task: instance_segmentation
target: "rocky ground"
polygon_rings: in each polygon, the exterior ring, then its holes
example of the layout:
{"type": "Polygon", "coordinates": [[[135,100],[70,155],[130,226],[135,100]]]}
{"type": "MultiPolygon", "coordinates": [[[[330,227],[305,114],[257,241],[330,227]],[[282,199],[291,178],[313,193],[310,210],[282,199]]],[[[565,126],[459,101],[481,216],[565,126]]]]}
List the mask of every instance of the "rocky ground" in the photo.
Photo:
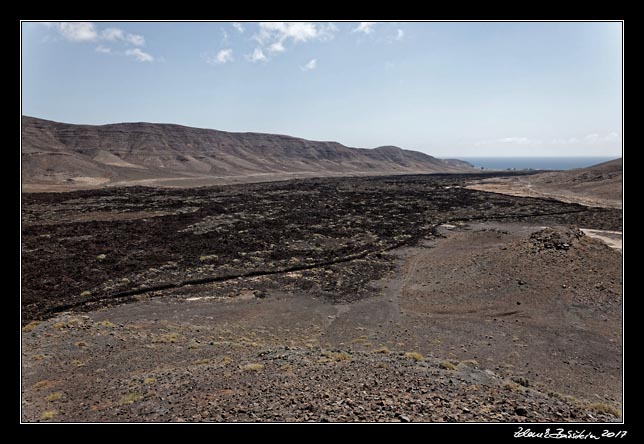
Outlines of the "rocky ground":
{"type": "Polygon", "coordinates": [[[113,324],[108,320],[98,321],[90,316],[67,316],[34,329],[34,335],[54,332],[45,342],[56,344],[52,350],[26,356],[24,420],[83,421],[242,421],[316,421],[481,422],[616,421],[609,408],[578,405],[562,396],[548,395],[479,369],[475,361],[442,360],[413,353],[393,352],[383,346],[370,351],[356,351],[349,347],[321,348],[317,345],[286,345],[268,344],[251,331],[238,335],[232,333],[215,336],[212,329],[177,323],[154,329],[138,324],[113,324]],[[47,366],[51,370],[43,374],[36,368],[47,366]],[[34,363],[33,356],[42,357],[34,363]],[[65,327],[53,327],[63,322],[65,327]]]}
{"type": "Polygon", "coordinates": [[[576,229],[620,230],[621,212],[544,200],[489,194],[461,188],[466,178],[455,176],[411,176],[383,178],[327,179],[189,190],[127,189],[23,196],[23,255],[22,418],[26,421],[541,421],[618,421],[621,408],[621,253],[576,229]]]}

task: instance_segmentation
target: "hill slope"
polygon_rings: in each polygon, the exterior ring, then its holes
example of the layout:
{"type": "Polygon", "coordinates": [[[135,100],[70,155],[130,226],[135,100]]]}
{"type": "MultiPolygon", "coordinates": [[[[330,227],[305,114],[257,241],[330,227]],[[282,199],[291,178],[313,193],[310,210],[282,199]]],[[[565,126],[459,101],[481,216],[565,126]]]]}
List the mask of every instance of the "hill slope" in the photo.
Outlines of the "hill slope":
{"type": "Polygon", "coordinates": [[[622,183],[623,177],[623,164],[622,157],[614,160],[588,167],[564,171],[554,171],[525,176],[485,179],[469,188],[521,196],[550,197],[565,201],[580,203],[585,205],[621,208],[623,189],[622,183]]]}
{"type": "Polygon", "coordinates": [[[623,165],[622,158],[609,161],[586,168],[576,169],[567,171],[542,173],[531,178],[531,182],[546,191],[559,192],[568,192],[571,194],[610,200],[621,201],[622,197],[622,187],[623,165]]]}
{"type": "Polygon", "coordinates": [[[81,186],[152,184],[179,185],[195,185],[213,183],[260,181],[297,177],[345,175],[456,172],[469,171],[470,165],[459,161],[444,161],[425,154],[390,146],[368,149],[350,148],[336,142],[318,142],[282,135],[254,133],[234,133],[169,124],[137,123],[124,123],[98,126],[65,124],[31,117],[22,116],[22,172],[23,184],[30,185],[77,187],[81,186]]]}

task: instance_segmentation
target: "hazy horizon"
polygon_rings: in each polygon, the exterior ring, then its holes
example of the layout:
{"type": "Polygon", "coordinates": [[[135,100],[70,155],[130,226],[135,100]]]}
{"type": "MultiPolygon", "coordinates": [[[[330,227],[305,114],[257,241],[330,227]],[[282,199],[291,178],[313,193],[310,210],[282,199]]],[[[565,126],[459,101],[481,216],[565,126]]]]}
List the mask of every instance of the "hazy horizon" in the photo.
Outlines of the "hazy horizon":
{"type": "Polygon", "coordinates": [[[481,23],[477,22],[334,22],[241,22],[176,23],[172,22],[76,22],[42,23],[22,22],[22,113],[35,117],[75,124],[103,124],[127,122],[169,123],[234,132],[277,133],[313,140],[333,140],[350,147],[369,148],[390,144],[440,157],[620,157],[622,148],[622,24],[618,22],[481,23]]]}

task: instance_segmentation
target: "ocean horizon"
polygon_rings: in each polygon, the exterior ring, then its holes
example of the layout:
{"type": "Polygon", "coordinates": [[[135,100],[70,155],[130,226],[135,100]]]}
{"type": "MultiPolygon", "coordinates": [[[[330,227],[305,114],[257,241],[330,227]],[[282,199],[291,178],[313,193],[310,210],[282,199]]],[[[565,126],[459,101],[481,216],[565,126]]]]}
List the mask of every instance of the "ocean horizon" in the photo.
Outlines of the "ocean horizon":
{"type": "Polygon", "coordinates": [[[458,157],[458,159],[466,161],[478,168],[488,170],[566,170],[591,166],[618,158],[620,156],[594,156],[590,157],[458,157]]]}

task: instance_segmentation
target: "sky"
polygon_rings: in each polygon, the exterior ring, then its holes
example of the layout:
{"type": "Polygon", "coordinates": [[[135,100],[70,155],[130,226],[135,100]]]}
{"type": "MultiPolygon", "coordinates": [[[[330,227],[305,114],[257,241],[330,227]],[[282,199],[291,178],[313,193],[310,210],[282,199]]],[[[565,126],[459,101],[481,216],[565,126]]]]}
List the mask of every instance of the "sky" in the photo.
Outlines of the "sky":
{"type": "Polygon", "coordinates": [[[387,144],[420,151],[439,157],[496,156],[620,156],[622,151],[622,22],[69,22],[22,22],[22,114],[68,123],[101,124],[124,122],[159,122],[230,131],[286,134],[313,140],[333,140],[352,147],[373,148],[387,144]]]}

